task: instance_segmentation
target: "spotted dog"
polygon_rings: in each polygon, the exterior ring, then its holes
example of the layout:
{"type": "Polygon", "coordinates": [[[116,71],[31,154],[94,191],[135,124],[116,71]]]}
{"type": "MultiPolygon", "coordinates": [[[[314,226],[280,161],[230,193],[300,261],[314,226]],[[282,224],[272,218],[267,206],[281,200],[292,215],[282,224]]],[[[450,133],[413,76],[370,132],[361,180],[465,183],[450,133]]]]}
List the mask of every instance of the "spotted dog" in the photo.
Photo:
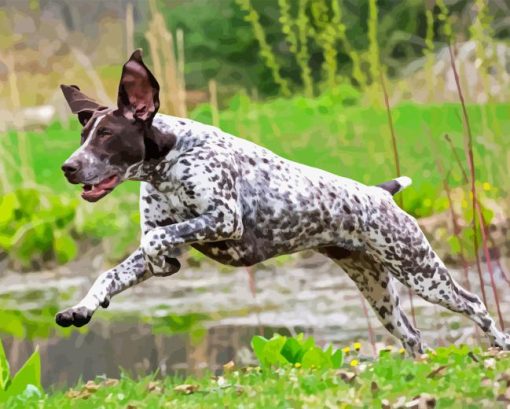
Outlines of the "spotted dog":
{"type": "Polygon", "coordinates": [[[278,255],[313,249],[330,258],[346,272],[366,298],[387,330],[399,339],[412,356],[424,350],[420,334],[401,308],[395,286],[396,279],[425,299],[467,316],[487,334],[493,345],[509,350],[510,337],[498,329],[479,298],[464,289],[452,279],[446,267],[433,250],[414,219],[395,204],[392,195],[409,185],[411,179],[403,177],[375,186],[367,186],[352,180],[284,159],[264,148],[226,133],[217,128],[185,119],[159,114],[159,84],[142,60],[141,52],[137,49],[123,67],[118,93],[117,108],[108,108],[90,99],[75,86],[61,86],[67,102],[82,124],[81,145],[61,167],[70,183],[83,184],[82,198],[93,203],[101,199],[126,180],[141,181],[140,205],[142,238],[139,248],[119,265],[100,275],[84,298],[76,305],[57,314],[56,321],[61,326],[83,326],[100,306],[107,307],[112,296],[153,276],[170,276],[180,269],[178,258],[181,248],[190,245],[214,260],[233,266],[249,266],[278,255]]]}

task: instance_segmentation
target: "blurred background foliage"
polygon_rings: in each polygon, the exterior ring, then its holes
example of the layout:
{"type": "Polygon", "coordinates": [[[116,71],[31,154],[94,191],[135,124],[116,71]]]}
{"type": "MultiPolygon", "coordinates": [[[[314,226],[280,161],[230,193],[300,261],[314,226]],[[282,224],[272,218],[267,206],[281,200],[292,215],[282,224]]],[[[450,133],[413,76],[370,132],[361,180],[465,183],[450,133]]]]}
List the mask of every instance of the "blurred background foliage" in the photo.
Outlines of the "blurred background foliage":
{"type": "MultiPolygon", "coordinates": [[[[67,262],[99,245],[112,263],[136,246],[137,237],[137,187],[134,183],[122,185],[115,193],[93,207],[77,198],[77,191],[62,178],[59,166],[76,147],[80,126],[70,115],[58,88],[58,83],[77,83],[84,91],[106,103],[114,102],[121,64],[134,48],[143,47],[146,59],[161,83],[162,112],[191,117],[264,145],[285,157],[374,185],[395,176],[395,162],[382,85],[386,84],[402,173],[412,177],[415,185],[404,193],[403,207],[418,218],[438,217],[428,230],[454,260],[460,247],[472,258],[474,253],[469,223],[472,216],[464,152],[465,134],[447,46],[452,43],[473,130],[478,188],[487,222],[504,223],[507,206],[505,180],[510,165],[507,150],[510,50],[507,43],[510,27],[507,16],[510,8],[506,1],[456,0],[401,1],[387,0],[208,0],[157,0],[143,1],[119,0],[103,3],[31,0],[6,2],[0,11],[0,123],[0,180],[2,196],[0,223],[0,261],[16,269],[33,269],[67,262]],[[446,214],[453,208],[462,231],[454,232],[446,214]]],[[[191,262],[204,259],[191,252],[191,262]]]]}

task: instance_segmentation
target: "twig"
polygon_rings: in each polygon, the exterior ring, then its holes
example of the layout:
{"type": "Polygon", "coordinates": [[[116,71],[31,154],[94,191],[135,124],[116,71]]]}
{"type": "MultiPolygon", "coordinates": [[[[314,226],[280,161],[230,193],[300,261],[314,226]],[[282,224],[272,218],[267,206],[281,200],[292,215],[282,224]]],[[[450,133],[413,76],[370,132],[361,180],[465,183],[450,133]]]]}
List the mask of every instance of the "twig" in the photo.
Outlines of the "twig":
{"type": "Polygon", "coordinates": [[[263,329],[260,318],[260,310],[257,301],[257,296],[256,283],[255,276],[252,266],[247,266],[246,269],[248,276],[249,286],[250,292],[255,302],[257,303],[256,308],[256,313],[257,323],[259,335],[263,336],[263,329]]]}
{"type": "Polygon", "coordinates": [[[372,327],[369,315],[368,309],[366,305],[365,300],[361,294],[359,292],[359,296],[363,311],[367,324],[367,328],[370,342],[372,347],[373,352],[373,356],[376,357],[377,355],[377,351],[375,343],[375,337],[373,327],[372,327]]]}
{"type": "MultiPolygon", "coordinates": [[[[458,73],[456,67],[455,60],[451,46],[448,47],[450,56],[451,64],[458,93],[462,109],[463,119],[463,123],[465,130],[465,148],[470,174],[472,201],[472,207],[473,215],[472,219],[473,233],[478,271],[485,304],[487,305],[485,294],[485,290],[483,287],[483,275],[481,271],[480,260],[478,252],[477,230],[476,219],[478,215],[480,224],[482,224],[482,218],[481,207],[478,202],[476,187],[476,178],[474,162],[473,147],[473,138],[468,115],[458,73]]],[[[488,250],[487,239],[484,228],[482,226],[482,245],[485,256],[490,277],[491,285],[495,299],[500,326],[504,331],[504,323],[500,309],[499,300],[494,280],[494,275],[492,267],[491,258],[488,250]]]]}
{"type": "MultiPolygon", "coordinates": [[[[463,176],[465,183],[468,183],[469,180],[466,172],[462,165],[460,158],[457,153],[453,144],[453,142],[449,136],[449,135],[445,134],[445,140],[448,142],[459,168],[463,176]]],[[[486,234],[489,240],[492,247],[497,249],[497,246],[494,239],[490,233],[489,225],[485,219],[482,211],[482,225],[486,231],[486,234]]],[[[510,286],[510,279],[508,275],[502,266],[499,258],[496,258],[495,261],[497,266],[500,270],[503,278],[505,282],[507,282],[510,286]]],[[[477,205],[481,206],[479,199],[477,199],[477,205]]]]}
{"type": "Polygon", "coordinates": [[[448,175],[445,170],[444,166],[438,154],[436,146],[433,139],[429,134],[432,149],[438,171],[441,174],[442,178],[443,187],[447,197],[450,216],[453,227],[453,234],[456,238],[459,244],[459,254],[463,268],[466,288],[471,292],[471,284],[469,278],[469,265],[465,255],[464,246],[460,233],[462,229],[459,225],[457,215],[455,212],[451,191],[448,181],[448,175]]]}

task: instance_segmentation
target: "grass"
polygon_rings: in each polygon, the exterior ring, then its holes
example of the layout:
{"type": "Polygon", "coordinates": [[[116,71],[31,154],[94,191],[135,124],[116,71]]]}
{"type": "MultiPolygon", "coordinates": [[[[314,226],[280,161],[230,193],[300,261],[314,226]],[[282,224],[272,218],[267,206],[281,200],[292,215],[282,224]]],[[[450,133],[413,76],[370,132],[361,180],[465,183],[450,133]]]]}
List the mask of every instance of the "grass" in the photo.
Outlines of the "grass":
{"type": "Polygon", "coordinates": [[[437,348],[434,352],[415,361],[405,357],[401,352],[383,351],[376,361],[364,361],[355,351],[347,354],[347,362],[340,370],[307,369],[290,365],[269,369],[255,367],[238,369],[231,364],[227,364],[223,375],[185,378],[151,376],[137,379],[124,374],[119,381],[102,378],[79,384],[68,391],[54,391],[39,397],[26,398],[22,396],[8,403],[10,408],[173,408],[317,408],[434,407],[433,403],[440,408],[494,408],[507,403],[510,399],[510,360],[507,352],[471,350],[466,347],[437,348]]]}

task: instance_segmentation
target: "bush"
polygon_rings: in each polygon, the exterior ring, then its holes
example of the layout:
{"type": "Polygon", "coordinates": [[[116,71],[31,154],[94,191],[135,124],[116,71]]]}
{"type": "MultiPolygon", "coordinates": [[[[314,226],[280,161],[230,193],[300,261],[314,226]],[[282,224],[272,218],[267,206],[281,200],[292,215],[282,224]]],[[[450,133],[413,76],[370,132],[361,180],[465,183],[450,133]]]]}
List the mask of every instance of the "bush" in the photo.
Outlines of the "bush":
{"type": "Polygon", "coordinates": [[[76,255],[78,250],[76,242],[72,235],[72,227],[77,205],[77,200],[71,200],[64,196],[57,195],[30,188],[20,188],[0,196],[0,249],[21,263],[21,267],[29,267],[35,263],[40,264],[51,259],[56,259],[59,263],[64,263],[73,259],[76,255]]]}

